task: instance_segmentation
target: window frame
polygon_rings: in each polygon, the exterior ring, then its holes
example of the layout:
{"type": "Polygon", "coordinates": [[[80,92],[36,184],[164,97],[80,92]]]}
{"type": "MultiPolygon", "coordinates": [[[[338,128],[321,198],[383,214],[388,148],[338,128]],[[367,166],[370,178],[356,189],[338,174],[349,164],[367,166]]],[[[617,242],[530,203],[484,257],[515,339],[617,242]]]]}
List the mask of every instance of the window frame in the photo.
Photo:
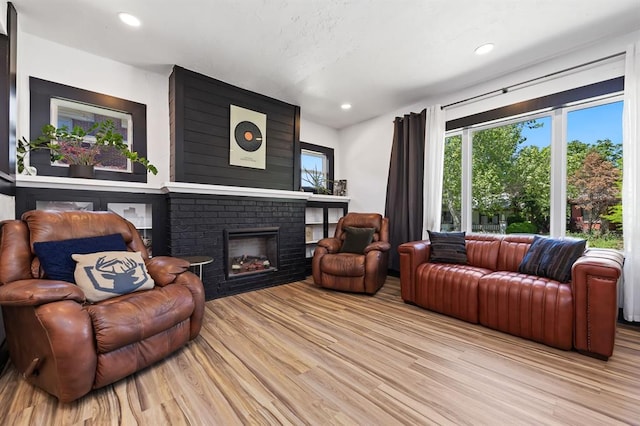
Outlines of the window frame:
{"type": "MultiPolygon", "coordinates": [[[[133,151],[132,147],[133,135],[133,118],[131,114],[124,112],[97,106],[60,98],[51,98],[50,103],[50,108],[51,114],[50,123],[59,129],[60,112],[60,108],[75,109],[73,110],[93,114],[104,115],[110,119],[118,119],[127,123],[127,134],[123,141],[128,146],[129,150],[133,151]]],[[[106,170],[121,173],[131,173],[133,163],[130,159],[126,158],[127,169],[123,169],[95,166],[95,170],[106,170]]],[[[83,140],[93,145],[96,141],[96,137],[92,135],[87,135],[83,140]]],[[[63,167],[68,168],[68,164],[60,162],[54,162],[50,165],[57,167],[63,167]]],[[[70,132],[73,126],[67,126],[70,132]]]]}
{"type": "MultiPolygon", "coordinates": [[[[138,153],[142,157],[147,157],[147,132],[146,105],[124,99],[44,80],[31,76],[29,80],[30,100],[30,138],[34,139],[40,135],[43,126],[51,122],[51,99],[56,98],[77,103],[82,103],[100,108],[132,115],[133,125],[133,135],[130,145],[132,150],[138,153]]],[[[148,172],[142,164],[134,163],[130,172],[99,169],[95,170],[95,179],[100,180],[127,181],[147,183],[148,172]]],[[[29,161],[31,166],[35,166],[38,171],[38,175],[67,177],[68,173],[68,168],[52,165],[50,161],[50,156],[47,150],[31,151],[29,161]]]]}
{"type": "Polygon", "coordinates": [[[326,158],[327,166],[327,188],[331,195],[333,192],[334,170],[334,149],[329,147],[309,143],[300,141],[300,149],[298,155],[300,162],[297,172],[300,177],[300,189],[301,189],[307,192],[315,192],[314,188],[304,185],[302,177],[302,157],[303,151],[314,152],[322,155],[326,158]]]}
{"type": "Polygon", "coordinates": [[[461,135],[462,139],[461,204],[461,230],[468,233],[472,233],[472,150],[473,136],[474,132],[533,119],[545,117],[551,117],[551,167],[550,183],[551,187],[550,200],[550,236],[557,238],[566,237],[567,179],[567,121],[569,112],[603,105],[623,101],[623,92],[618,90],[614,92],[576,100],[554,107],[549,107],[529,112],[522,112],[512,116],[497,118],[486,122],[469,124],[465,127],[450,130],[445,133],[445,139],[451,136],[461,135]]]}

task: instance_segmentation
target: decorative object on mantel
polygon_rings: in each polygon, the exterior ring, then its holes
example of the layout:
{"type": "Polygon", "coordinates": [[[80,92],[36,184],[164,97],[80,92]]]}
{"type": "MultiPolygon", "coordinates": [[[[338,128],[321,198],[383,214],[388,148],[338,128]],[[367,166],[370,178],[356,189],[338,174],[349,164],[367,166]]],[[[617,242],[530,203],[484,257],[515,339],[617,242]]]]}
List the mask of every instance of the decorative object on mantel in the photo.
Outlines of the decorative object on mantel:
{"type": "Polygon", "coordinates": [[[94,178],[94,167],[102,165],[100,158],[107,150],[126,158],[130,161],[140,163],[151,173],[157,174],[157,168],[144,157],[140,157],[137,152],[130,151],[128,145],[123,142],[123,136],[116,131],[114,123],[110,120],[96,122],[87,129],[75,125],[70,132],[67,126],[57,128],[50,124],[43,126],[41,135],[31,141],[22,138],[19,142],[17,148],[17,155],[18,173],[24,173],[29,171],[24,164],[24,158],[29,152],[40,149],[49,149],[52,162],[58,161],[69,166],[69,177],[94,178]]]}
{"type": "Polygon", "coordinates": [[[89,165],[90,164],[69,164],[69,177],[80,178],[87,178],[89,179],[94,178],[95,173],[95,169],[93,164],[89,165]]]}
{"type": "Polygon", "coordinates": [[[334,181],[333,190],[333,195],[340,196],[346,196],[347,194],[347,180],[345,179],[339,179],[341,180],[336,180],[334,181]]]}
{"type": "Polygon", "coordinates": [[[318,170],[315,168],[312,170],[308,169],[304,169],[304,174],[301,178],[303,185],[302,184],[303,189],[306,188],[311,188],[315,194],[324,194],[328,195],[332,193],[328,188],[329,181],[323,172],[318,170]]]}

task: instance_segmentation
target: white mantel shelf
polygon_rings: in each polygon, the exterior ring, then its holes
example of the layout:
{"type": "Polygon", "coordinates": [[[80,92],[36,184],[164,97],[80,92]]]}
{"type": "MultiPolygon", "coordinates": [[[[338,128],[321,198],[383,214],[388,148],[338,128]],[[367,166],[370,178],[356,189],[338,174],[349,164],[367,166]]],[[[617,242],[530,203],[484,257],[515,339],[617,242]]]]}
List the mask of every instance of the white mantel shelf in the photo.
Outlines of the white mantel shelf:
{"type": "Polygon", "coordinates": [[[116,181],[94,179],[74,178],[64,177],[16,175],[16,187],[23,187],[74,190],[90,190],[99,191],[122,192],[163,193],[161,189],[145,183],[116,181]]]}
{"type": "Polygon", "coordinates": [[[144,183],[113,181],[104,180],[61,177],[18,175],[16,179],[16,186],[23,187],[78,190],[89,190],[119,192],[166,193],[178,193],[235,196],[248,197],[307,200],[312,201],[335,202],[349,202],[351,198],[343,196],[323,195],[307,192],[243,187],[176,182],[166,182],[159,187],[144,183]]]}
{"type": "Polygon", "coordinates": [[[237,196],[267,198],[292,199],[334,202],[349,202],[351,198],[342,196],[320,195],[309,192],[268,189],[233,186],[215,185],[175,182],[168,182],[163,185],[162,191],[166,193],[180,193],[201,194],[216,195],[237,196]]]}

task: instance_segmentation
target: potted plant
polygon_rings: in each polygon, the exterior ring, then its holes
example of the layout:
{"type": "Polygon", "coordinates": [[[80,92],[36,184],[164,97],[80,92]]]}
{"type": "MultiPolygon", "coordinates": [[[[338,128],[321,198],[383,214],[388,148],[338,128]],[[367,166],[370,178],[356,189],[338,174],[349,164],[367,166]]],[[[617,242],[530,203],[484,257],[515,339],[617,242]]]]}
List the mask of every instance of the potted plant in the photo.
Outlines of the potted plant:
{"type": "Polygon", "coordinates": [[[59,161],[70,166],[70,176],[93,177],[93,167],[102,165],[98,157],[106,150],[110,148],[131,161],[142,164],[150,173],[157,174],[157,168],[144,157],[139,156],[137,152],[129,150],[128,145],[124,143],[122,134],[117,132],[114,123],[110,120],[95,123],[86,130],[79,126],[75,126],[70,131],[66,125],[58,128],[50,124],[43,126],[41,135],[34,140],[28,141],[23,137],[19,142],[17,148],[17,158],[18,172],[23,173],[26,169],[24,165],[24,158],[29,152],[40,149],[49,149],[52,162],[59,161]],[[87,136],[95,137],[95,142],[87,140],[87,136]]]}
{"type": "Polygon", "coordinates": [[[323,172],[319,171],[315,166],[313,170],[308,169],[304,169],[304,175],[302,176],[303,188],[305,183],[309,185],[307,188],[312,188],[313,192],[319,194],[330,194],[331,192],[328,187],[330,180],[327,179],[323,172]]]}

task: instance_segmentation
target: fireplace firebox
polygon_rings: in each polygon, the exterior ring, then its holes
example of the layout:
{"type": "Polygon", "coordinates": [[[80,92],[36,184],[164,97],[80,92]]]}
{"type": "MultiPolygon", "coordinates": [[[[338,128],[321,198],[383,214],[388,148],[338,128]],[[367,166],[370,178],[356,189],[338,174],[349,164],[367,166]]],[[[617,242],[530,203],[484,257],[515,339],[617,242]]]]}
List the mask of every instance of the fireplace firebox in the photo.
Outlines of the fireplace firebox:
{"type": "Polygon", "coordinates": [[[279,227],[265,227],[261,228],[229,229],[224,229],[225,255],[225,272],[227,279],[243,277],[248,275],[276,271],[278,270],[279,250],[279,227]]]}

